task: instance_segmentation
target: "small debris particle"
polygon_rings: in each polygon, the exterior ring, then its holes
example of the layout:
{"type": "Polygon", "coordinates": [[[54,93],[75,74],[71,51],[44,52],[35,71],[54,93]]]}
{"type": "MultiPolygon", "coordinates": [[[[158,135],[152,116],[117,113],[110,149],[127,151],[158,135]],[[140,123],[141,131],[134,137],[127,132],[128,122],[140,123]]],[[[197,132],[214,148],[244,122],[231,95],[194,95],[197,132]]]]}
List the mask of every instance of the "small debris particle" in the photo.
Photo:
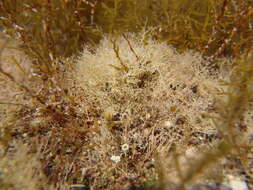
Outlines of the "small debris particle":
{"type": "Polygon", "coordinates": [[[73,190],[89,190],[91,189],[87,186],[82,184],[74,184],[70,186],[70,189],[73,190]]]}
{"type": "Polygon", "coordinates": [[[113,162],[117,163],[121,161],[121,157],[119,156],[113,156],[110,158],[113,162]]]}
{"type": "Polygon", "coordinates": [[[192,87],[191,89],[193,93],[197,93],[198,89],[198,87],[196,86],[192,87]]]}
{"type": "Polygon", "coordinates": [[[127,144],[123,144],[121,147],[121,148],[123,152],[127,152],[129,149],[129,145],[127,144]]]}

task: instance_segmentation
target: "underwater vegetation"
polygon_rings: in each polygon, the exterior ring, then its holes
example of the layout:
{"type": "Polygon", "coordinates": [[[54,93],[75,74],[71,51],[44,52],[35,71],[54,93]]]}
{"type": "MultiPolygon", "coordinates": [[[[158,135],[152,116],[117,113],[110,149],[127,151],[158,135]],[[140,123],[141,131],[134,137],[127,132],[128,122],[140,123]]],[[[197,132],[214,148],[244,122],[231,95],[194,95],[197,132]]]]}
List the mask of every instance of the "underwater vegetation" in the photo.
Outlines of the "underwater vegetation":
{"type": "Polygon", "coordinates": [[[252,142],[253,58],[252,46],[253,42],[253,2],[249,0],[242,1],[236,0],[180,0],[141,0],[42,0],[1,0],[0,5],[0,140],[1,147],[0,158],[0,190],[31,189],[136,189],[183,190],[193,188],[202,188],[197,184],[228,184],[231,178],[240,178],[249,189],[253,188],[252,153],[252,142]]]}

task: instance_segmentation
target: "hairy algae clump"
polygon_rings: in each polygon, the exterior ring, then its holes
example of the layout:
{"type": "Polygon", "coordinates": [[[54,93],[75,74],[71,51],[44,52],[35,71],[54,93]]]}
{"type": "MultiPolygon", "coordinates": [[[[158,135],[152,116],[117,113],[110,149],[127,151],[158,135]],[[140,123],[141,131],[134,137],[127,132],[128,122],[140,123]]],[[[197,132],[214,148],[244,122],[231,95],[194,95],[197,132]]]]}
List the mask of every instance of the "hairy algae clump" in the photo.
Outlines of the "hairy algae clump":
{"type": "Polygon", "coordinates": [[[95,53],[91,53],[85,48],[78,60],[76,66],[78,73],[76,71],[75,76],[79,83],[84,89],[85,93],[98,102],[102,109],[113,108],[115,112],[121,115],[127,114],[131,118],[143,118],[147,115],[159,118],[160,122],[167,119],[175,123],[175,116],[184,118],[190,126],[194,126],[199,122],[205,122],[195,113],[207,111],[208,107],[213,104],[214,99],[210,92],[215,90],[215,88],[219,88],[218,79],[215,75],[209,75],[207,68],[201,65],[204,61],[199,54],[189,52],[182,54],[177,53],[175,49],[165,44],[160,44],[150,40],[145,46],[141,34],[140,36],[130,35],[131,46],[135,52],[131,52],[128,41],[121,37],[114,41],[105,38],[97,48],[95,53]],[[119,58],[116,55],[113,43],[117,45],[119,58]],[[128,69],[126,70],[122,67],[122,63],[128,69]]]}
{"type": "MultiPolygon", "coordinates": [[[[165,156],[170,157],[173,151],[175,143],[179,148],[179,154],[183,155],[186,150],[193,146],[200,147],[206,144],[213,143],[218,135],[216,128],[211,121],[204,116],[209,113],[214,113],[215,99],[219,96],[216,92],[225,90],[224,86],[220,85],[218,81],[222,76],[219,72],[210,74],[209,70],[204,65],[205,61],[200,54],[192,52],[179,53],[171,46],[151,40],[147,41],[143,34],[135,35],[129,34],[114,38],[105,37],[93,52],[88,51],[90,50],[84,48],[76,63],[73,75],[77,85],[80,85],[89,101],[94,102],[94,106],[99,108],[102,113],[100,119],[98,126],[100,132],[93,139],[96,143],[103,146],[97,146],[95,153],[99,158],[97,162],[108,159],[104,152],[118,153],[117,148],[121,144],[127,144],[132,148],[130,156],[137,160],[133,161],[138,169],[138,165],[152,158],[156,159],[156,155],[157,151],[165,156]],[[108,144],[104,142],[114,142],[108,144]]],[[[169,176],[175,176],[170,167],[168,167],[169,176]]],[[[139,168],[137,173],[142,173],[142,169],[139,168]]]]}

